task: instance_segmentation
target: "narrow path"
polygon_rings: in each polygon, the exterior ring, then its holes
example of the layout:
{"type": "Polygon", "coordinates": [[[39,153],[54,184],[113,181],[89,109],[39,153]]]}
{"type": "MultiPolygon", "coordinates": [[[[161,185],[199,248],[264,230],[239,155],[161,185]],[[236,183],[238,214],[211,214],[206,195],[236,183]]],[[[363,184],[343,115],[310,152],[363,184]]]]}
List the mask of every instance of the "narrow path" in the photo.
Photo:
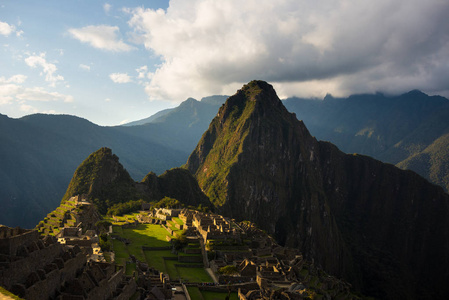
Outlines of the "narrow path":
{"type": "Polygon", "coordinates": [[[205,268],[205,269],[211,277],[213,279],[214,283],[218,283],[218,280],[215,274],[212,270],[211,268],[205,268]]]}

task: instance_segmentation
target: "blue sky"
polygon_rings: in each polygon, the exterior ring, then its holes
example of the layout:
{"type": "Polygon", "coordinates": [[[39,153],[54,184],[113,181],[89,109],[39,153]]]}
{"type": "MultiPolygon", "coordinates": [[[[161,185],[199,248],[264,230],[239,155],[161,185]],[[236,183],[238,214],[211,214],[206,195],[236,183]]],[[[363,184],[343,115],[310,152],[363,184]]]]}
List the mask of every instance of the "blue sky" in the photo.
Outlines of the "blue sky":
{"type": "Polygon", "coordinates": [[[253,79],[266,80],[273,84],[280,97],[296,96],[321,98],[328,93],[338,96],[367,92],[401,93],[413,89],[420,89],[429,94],[449,95],[449,2],[440,0],[419,1],[415,0],[320,0],[314,1],[298,0],[220,1],[198,0],[146,1],[53,1],[12,1],[0,1],[0,112],[14,118],[33,113],[62,113],[80,116],[100,125],[114,125],[147,117],[162,109],[175,106],[189,97],[199,98],[215,94],[232,94],[245,83],[253,79]]]}

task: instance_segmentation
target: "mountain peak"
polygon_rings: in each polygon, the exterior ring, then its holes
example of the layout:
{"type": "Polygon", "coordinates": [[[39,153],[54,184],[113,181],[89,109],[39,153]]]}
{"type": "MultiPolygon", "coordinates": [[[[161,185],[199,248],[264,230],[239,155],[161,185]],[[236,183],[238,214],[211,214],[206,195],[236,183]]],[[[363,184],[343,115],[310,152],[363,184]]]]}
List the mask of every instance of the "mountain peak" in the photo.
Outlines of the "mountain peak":
{"type": "Polygon", "coordinates": [[[264,81],[258,80],[253,80],[247,84],[242,87],[242,89],[237,92],[237,94],[241,92],[245,95],[247,99],[251,101],[262,102],[266,102],[278,104],[280,101],[272,85],[264,81]]]}
{"type": "Polygon", "coordinates": [[[288,112],[283,105],[272,86],[264,81],[254,80],[246,84],[232,96],[228,98],[224,105],[220,109],[217,116],[220,120],[220,124],[223,124],[228,121],[233,122],[241,118],[246,118],[256,112],[256,115],[265,117],[270,116],[280,116],[279,114],[286,116],[288,112]]]}
{"type": "Polygon", "coordinates": [[[128,173],[120,163],[118,158],[109,148],[103,147],[93,153],[85,160],[81,164],[76,170],[67,190],[65,195],[62,200],[63,203],[73,196],[84,194],[90,199],[93,199],[102,214],[106,213],[107,204],[102,200],[107,199],[112,203],[118,203],[123,198],[131,198],[135,193],[133,185],[134,182],[128,173]]]}

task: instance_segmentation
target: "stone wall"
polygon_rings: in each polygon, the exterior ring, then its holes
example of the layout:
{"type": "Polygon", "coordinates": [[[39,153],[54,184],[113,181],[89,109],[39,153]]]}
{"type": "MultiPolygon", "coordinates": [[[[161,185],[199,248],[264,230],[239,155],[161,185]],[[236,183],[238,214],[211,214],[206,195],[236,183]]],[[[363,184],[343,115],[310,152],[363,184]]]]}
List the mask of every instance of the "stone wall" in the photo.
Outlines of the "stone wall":
{"type": "Polygon", "coordinates": [[[132,295],[133,296],[137,289],[137,285],[135,280],[131,279],[130,279],[125,286],[121,289],[121,293],[114,299],[117,300],[126,300],[131,299],[132,295]]]}
{"type": "Polygon", "coordinates": [[[124,269],[119,269],[116,273],[111,276],[108,280],[104,280],[100,281],[98,286],[89,291],[87,299],[97,300],[98,299],[108,299],[114,293],[117,288],[118,285],[122,282],[124,274],[124,269]]]}
{"type": "Polygon", "coordinates": [[[75,279],[77,274],[84,266],[86,262],[86,256],[80,252],[76,253],[72,251],[63,253],[62,258],[56,258],[56,263],[52,263],[47,265],[43,268],[32,272],[28,274],[24,284],[26,288],[25,295],[22,296],[26,299],[47,299],[55,296],[57,290],[59,290],[61,286],[65,281],[69,281],[75,279]]]}
{"type": "Polygon", "coordinates": [[[8,267],[4,269],[0,270],[0,284],[6,288],[11,288],[12,284],[19,282],[20,283],[25,282],[27,276],[31,273],[38,269],[42,269],[48,264],[52,263],[55,259],[55,258],[60,256],[62,252],[62,246],[59,244],[50,245],[43,249],[29,253],[27,257],[21,258],[15,261],[10,262],[8,267]]]}
{"type": "Polygon", "coordinates": [[[27,247],[31,243],[37,241],[39,238],[39,233],[35,230],[28,231],[24,229],[18,227],[16,228],[0,227],[0,253],[7,255],[16,255],[19,249],[24,246],[27,247]]]}
{"type": "Polygon", "coordinates": [[[220,284],[224,284],[233,283],[231,284],[240,283],[249,282],[253,281],[254,283],[254,279],[253,277],[245,276],[233,276],[219,275],[218,280],[218,281],[220,284]]]}

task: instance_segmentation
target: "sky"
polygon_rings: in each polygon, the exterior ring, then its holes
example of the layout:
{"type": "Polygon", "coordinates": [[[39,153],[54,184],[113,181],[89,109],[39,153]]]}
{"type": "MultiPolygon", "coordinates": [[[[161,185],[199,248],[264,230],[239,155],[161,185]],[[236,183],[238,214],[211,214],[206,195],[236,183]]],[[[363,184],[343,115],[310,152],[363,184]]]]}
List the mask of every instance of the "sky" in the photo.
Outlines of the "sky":
{"type": "Polygon", "coordinates": [[[173,107],[190,97],[197,99],[212,95],[232,95],[244,84],[254,79],[265,80],[272,84],[281,98],[293,96],[322,99],[326,94],[341,97],[353,94],[382,92],[388,94],[398,94],[417,89],[431,95],[449,96],[449,1],[445,0],[246,0],[187,0],[107,1],[85,0],[64,1],[0,0],[0,113],[15,118],[34,113],[69,114],[85,118],[99,125],[111,126],[145,118],[163,109],[173,107]]]}

